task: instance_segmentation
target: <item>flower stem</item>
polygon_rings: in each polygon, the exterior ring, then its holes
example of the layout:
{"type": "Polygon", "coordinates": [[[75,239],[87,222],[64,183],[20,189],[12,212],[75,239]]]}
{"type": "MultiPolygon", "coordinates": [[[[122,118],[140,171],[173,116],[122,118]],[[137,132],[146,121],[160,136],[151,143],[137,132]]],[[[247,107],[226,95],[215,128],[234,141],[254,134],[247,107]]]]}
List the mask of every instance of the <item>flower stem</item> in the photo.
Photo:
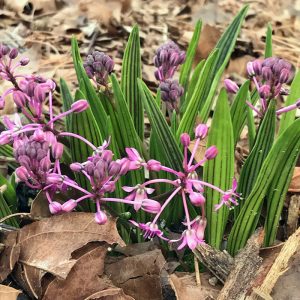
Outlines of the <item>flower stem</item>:
{"type": "Polygon", "coordinates": [[[68,136],[76,138],[82,141],[88,145],[95,151],[97,150],[97,147],[96,147],[90,142],[86,139],[79,135],[73,133],[67,132],[63,132],[59,133],[59,136],[68,136]]]}

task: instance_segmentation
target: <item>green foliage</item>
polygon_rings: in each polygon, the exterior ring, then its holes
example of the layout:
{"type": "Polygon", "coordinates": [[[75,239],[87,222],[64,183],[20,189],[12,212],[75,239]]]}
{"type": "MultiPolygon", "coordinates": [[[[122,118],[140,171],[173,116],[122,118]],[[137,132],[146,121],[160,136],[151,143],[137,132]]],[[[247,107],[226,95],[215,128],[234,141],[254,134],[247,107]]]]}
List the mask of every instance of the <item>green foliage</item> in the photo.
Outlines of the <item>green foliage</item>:
{"type": "MultiPolygon", "coordinates": [[[[207,147],[214,145],[217,147],[218,151],[216,158],[205,163],[204,168],[204,180],[224,190],[227,190],[231,188],[234,175],[234,138],[232,125],[227,95],[225,90],[223,88],[218,99],[214,114],[213,119],[208,138],[207,147]]],[[[215,210],[215,205],[219,203],[222,195],[214,190],[207,188],[205,192],[206,196],[207,240],[209,244],[217,248],[220,248],[229,212],[228,207],[224,206],[217,212],[215,210]]]]}

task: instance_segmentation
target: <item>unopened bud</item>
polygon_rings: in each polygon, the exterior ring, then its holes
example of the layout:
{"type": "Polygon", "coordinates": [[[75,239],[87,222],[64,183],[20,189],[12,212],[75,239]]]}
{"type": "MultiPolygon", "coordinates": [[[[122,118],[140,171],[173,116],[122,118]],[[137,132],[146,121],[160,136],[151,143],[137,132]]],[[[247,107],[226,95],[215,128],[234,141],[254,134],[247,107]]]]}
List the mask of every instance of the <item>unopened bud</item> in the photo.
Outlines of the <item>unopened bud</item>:
{"type": "Polygon", "coordinates": [[[10,52],[9,54],[9,58],[11,59],[15,59],[18,55],[18,49],[17,48],[13,48],[10,52]]]}
{"type": "Polygon", "coordinates": [[[88,102],[85,100],[79,100],[75,102],[71,105],[71,110],[76,113],[79,113],[87,109],[89,106],[88,102]]]}
{"type": "Polygon", "coordinates": [[[17,168],[16,171],[15,170],[17,176],[20,181],[27,181],[29,178],[30,177],[28,172],[26,168],[23,166],[21,166],[17,168]]]}
{"type": "Polygon", "coordinates": [[[246,69],[247,68],[248,75],[252,77],[253,76],[255,76],[255,70],[254,72],[253,62],[248,62],[247,65],[246,69]]]}
{"type": "Polygon", "coordinates": [[[43,172],[45,172],[49,171],[49,170],[51,166],[51,162],[49,158],[47,157],[45,157],[41,159],[40,163],[40,167],[43,172]]]}
{"type": "Polygon", "coordinates": [[[205,124],[200,124],[196,127],[195,132],[196,139],[197,138],[203,139],[207,136],[208,130],[208,126],[205,124]]]}
{"type": "Polygon", "coordinates": [[[181,144],[185,147],[188,147],[190,143],[190,138],[189,134],[186,133],[182,133],[184,134],[181,134],[180,139],[181,144]]]}
{"type": "Polygon", "coordinates": [[[270,96],[270,86],[266,84],[264,85],[262,85],[259,89],[259,94],[261,98],[266,99],[270,96]]]}
{"type": "Polygon", "coordinates": [[[149,160],[147,163],[147,169],[150,171],[160,171],[162,166],[161,167],[161,163],[159,161],[155,160],[151,159],[153,160],[149,160]]]}
{"type": "Polygon", "coordinates": [[[224,82],[225,87],[228,93],[236,94],[238,92],[239,88],[237,84],[233,81],[229,79],[225,79],[224,82]]]}
{"type": "Polygon", "coordinates": [[[63,203],[62,207],[62,211],[66,212],[70,212],[77,206],[77,202],[73,199],[71,199],[69,200],[64,203],[63,203]]]}
{"type": "Polygon", "coordinates": [[[51,213],[52,214],[56,214],[62,211],[62,205],[58,202],[54,201],[49,204],[49,209],[51,213]]]}
{"type": "Polygon", "coordinates": [[[191,193],[190,193],[189,197],[191,202],[193,205],[199,207],[197,206],[202,206],[205,202],[205,198],[202,193],[198,193],[195,192],[191,193]]]}
{"type": "Polygon", "coordinates": [[[30,62],[29,58],[25,57],[23,58],[21,58],[20,63],[21,66],[25,66],[30,62]]]}
{"type": "Polygon", "coordinates": [[[79,163],[72,163],[70,166],[71,170],[75,172],[80,172],[83,168],[83,166],[79,163]]]}
{"type": "Polygon", "coordinates": [[[64,147],[62,143],[57,142],[52,145],[52,154],[54,159],[60,159],[62,157],[64,149],[64,147]]]}
{"type": "Polygon", "coordinates": [[[160,203],[154,200],[148,199],[144,199],[142,202],[141,209],[149,213],[156,214],[160,212],[161,207],[160,203]]]}
{"type": "Polygon", "coordinates": [[[218,150],[217,150],[216,146],[211,146],[206,150],[205,154],[205,158],[208,160],[214,159],[217,155],[218,154],[218,150]]]}
{"type": "Polygon", "coordinates": [[[107,221],[107,216],[103,211],[99,211],[95,213],[95,222],[100,225],[102,225],[106,223],[107,221]]]}

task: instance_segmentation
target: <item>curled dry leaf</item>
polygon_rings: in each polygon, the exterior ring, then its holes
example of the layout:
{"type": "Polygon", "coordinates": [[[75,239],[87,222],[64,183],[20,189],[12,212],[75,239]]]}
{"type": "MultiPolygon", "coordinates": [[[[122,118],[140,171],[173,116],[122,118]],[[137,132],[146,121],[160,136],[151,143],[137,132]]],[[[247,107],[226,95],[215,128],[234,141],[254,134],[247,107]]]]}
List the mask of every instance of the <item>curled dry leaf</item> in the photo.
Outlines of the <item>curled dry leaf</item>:
{"type": "Polygon", "coordinates": [[[18,240],[18,244],[20,247],[20,257],[14,275],[19,283],[24,287],[28,293],[37,298],[42,294],[42,280],[45,274],[49,273],[61,279],[66,279],[73,266],[75,265],[78,259],[72,257],[75,251],[92,242],[104,242],[108,244],[118,243],[122,245],[124,244],[117,231],[115,220],[109,219],[105,225],[100,226],[94,222],[94,215],[91,213],[70,213],[45,219],[26,226],[19,231],[18,240]]]}
{"type": "MultiPolygon", "coordinates": [[[[17,235],[17,231],[14,231],[9,233],[1,233],[0,236],[0,242],[4,244],[5,246],[3,250],[0,254],[0,282],[1,282],[6,279],[6,278],[12,271],[15,265],[18,260],[20,252],[20,248],[16,241],[17,235]]],[[[0,299],[2,299],[1,296],[0,299]]]]}
{"type": "Polygon", "coordinates": [[[289,188],[288,192],[293,192],[300,193],[300,167],[296,167],[294,171],[294,172],[289,188]]]}
{"type": "Polygon", "coordinates": [[[157,249],[152,251],[130,257],[124,258],[115,262],[106,264],[105,268],[105,272],[115,285],[123,289],[125,293],[131,296],[135,299],[152,300],[162,300],[162,291],[160,279],[160,274],[166,262],[160,250],[157,249]]]}
{"type": "Polygon", "coordinates": [[[18,296],[18,295],[22,292],[18,290],[8,286],[2,285],[0,285],[0,299],[3,300],[16,300],[18,296]]]}
{"type": "Polygon", "coordinates": [[[95,295],[103,293],[112,296],[118,295],[120,300],[133,299],[124,295],[120,296],[120,289],[116,288],[108,278],[103,275],[104,269],[104,260],[107,250],[105,246],[99,246],[99,243],[95,243],[89,245],[84,254],[80,253],[80,257],[67,276],[66,280],[62,280],[57,277],[48,284],[44,293],[43,300],[49,300],[56,299],[57,295],[60,295],[60,300],[94,299],[95,299],[95,295]]]}

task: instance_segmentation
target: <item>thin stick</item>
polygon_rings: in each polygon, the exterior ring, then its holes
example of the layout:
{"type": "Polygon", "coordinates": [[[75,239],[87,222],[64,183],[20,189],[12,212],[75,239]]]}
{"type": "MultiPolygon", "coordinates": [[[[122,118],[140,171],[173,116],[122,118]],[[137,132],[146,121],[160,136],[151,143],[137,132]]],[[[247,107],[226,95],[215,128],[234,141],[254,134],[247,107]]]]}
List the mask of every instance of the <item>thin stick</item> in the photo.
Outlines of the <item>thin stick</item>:
{"type": "Polygon", "coordinates": [[[27,216],[32,214],[28,213],[15,213],[10,215],[9,215],[1,219],[0,218],[0,223],[2,223],[11,218],[17,216],[27,216]]]}
{"type": "Polygon", "coordinates": [[[196,283],[199,288],[201,285],[201,281],[199,267],[199,263],[197,258],[195,254],[194,255],[194,264],[196,279],[196,283]]]}

